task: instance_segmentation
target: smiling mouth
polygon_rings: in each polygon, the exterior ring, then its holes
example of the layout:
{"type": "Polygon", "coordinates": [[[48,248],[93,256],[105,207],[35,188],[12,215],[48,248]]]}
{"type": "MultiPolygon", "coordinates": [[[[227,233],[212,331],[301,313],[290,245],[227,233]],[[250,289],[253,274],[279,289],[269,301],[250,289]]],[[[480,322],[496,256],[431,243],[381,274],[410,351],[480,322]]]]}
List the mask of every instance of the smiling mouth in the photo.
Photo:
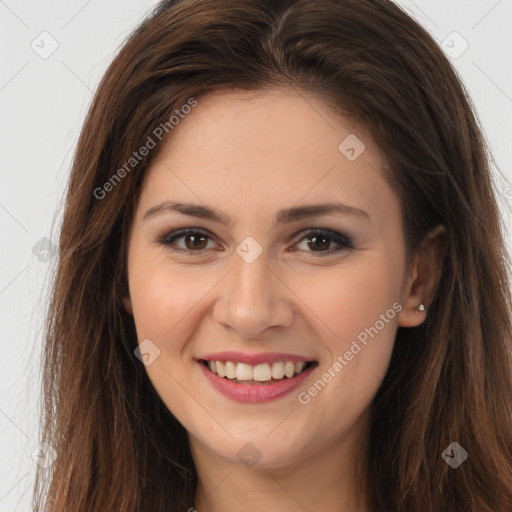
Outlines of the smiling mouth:
{"type": "Polygon", "coordinates": [[[315,361],[305,361],[295,362],[285,361],[252,365],[244,363],[238,363],[231,361],[215,361],[199,360],[210,372],[231,382],[239,384],[252,385],[268,385],[293,379],[311,367],[319,364],[315,361]]]}

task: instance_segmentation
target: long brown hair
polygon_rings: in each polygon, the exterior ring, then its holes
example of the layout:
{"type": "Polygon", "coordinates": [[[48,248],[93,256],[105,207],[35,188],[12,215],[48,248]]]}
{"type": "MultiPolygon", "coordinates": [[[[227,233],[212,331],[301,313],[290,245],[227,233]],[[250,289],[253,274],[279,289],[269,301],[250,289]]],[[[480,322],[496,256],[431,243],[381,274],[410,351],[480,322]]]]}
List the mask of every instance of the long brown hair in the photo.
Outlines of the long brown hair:
{"type": "Polygon", "coordinates": [[[372,419],[365,463],[369,479],[368,498],[372,512],[512,511],[512,425],[511,300],[508,262],[497,199],[490,171],[490,153],[469,97],[452,66],[430,35],[394,3],[387,0],[177,0],[161,2],[127,40],[101,80],[81,133],[71,173],[59,243],[59,260],[45,329],[42,440],[58,454],[51,468],[38,471],[33,498],[36,512],[147,511],[184,511],[193,505],[197,478],[185,431],[157,395],[133,350],[138,346],[132,317],[125,312],[120,298],[127,293],[126,246],[132,211],[146,170],[171,132],[169,128],[153,150],[116,180],[111,179],[156,130],[193,97],[200,104],[201,96],[213,90],[260,90],[281,85],[314,95],[368,129],[387,159],[389,181],[401,199],[406,244],[409,258],[429,231],[440,223],[446,227],[447,247],[439,288],[424,323],[416,328],[399,328],[389,369],[372,404],[372,419]],[[453,441],[468,451],[469,458],[455,471],[440,456],[453,441]]]}

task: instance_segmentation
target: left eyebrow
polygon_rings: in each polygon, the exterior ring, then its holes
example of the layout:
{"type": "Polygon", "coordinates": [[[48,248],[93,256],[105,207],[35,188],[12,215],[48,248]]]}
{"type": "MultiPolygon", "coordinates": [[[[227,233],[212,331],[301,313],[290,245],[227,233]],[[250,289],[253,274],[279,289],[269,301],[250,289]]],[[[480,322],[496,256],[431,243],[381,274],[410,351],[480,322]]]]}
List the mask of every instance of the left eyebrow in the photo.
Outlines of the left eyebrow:
{"type": "MultiPolygon", "coordinates": [[[[276,216],[276,224],[283,224],[291,223],[302,219],[336,213],[338,214],[354,216],[369,221],[370,217],[368,213],[358,208],[341,203],[333,202],[328,203],[308,205],[279,210],[276,216]]],[[[147,210],[144,215],[144,220],[150,217],[168,212],[175,212],[194,217],[210,220],[224,225],[228,227],[232,227],[234,223],[232,219],[219,210],[205,206],[196,204],[172,201],[166,201],[147,210]]]]}

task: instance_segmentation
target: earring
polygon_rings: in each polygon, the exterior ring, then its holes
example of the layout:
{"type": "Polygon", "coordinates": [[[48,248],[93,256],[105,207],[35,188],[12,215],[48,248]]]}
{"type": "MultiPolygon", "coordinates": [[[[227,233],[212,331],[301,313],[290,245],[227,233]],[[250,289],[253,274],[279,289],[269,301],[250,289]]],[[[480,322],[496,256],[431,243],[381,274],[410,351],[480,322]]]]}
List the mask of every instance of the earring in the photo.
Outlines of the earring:
{"type": "Polygon", "coordinates": [[[422,304],[421,304],[416,308],[416,312],[418,312],[419,313],[424,311],[425,310],[425,306],[422,304]]]}

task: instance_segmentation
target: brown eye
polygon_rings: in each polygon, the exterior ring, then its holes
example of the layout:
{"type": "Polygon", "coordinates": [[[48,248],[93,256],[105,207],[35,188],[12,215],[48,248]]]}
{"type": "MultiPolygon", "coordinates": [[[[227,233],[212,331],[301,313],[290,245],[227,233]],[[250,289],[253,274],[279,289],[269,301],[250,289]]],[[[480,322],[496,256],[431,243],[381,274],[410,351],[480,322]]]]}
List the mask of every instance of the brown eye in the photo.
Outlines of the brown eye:
{"type": "Polygon", "coordinates": [[[355,249],[350,239],[338,233],[326,230],[316,230],[313,230],[306,234],[300,241],[306,240],[306,252],[321,253],[331,254],[344,249],[355,249]],[[337,248],[331,248],[333,243],[339,247],[337,248]]]}
{"type": "MultiPolygon", "coordinates": [[[[168,234],[161,237],[157,240],[160,244],[167,246],[170,250],[192,255],[192,254],[199,255],[207,249],[208,241],[212,241],[212,237],[207,233],[201,230],[195,229],[183,229],[168,234]],[[175,242],[183,238],[183,245],[181,246],[175,242]]],[[[332,231],[315,229],[308,232],[300,241],[306,240],[306,245],[305,252],[314,253],[320,255],[329,255],[344,249],[355,249],[350,239],[338,233],[332,231]],[[339,247],[332,248],[333,243],[339,247]]]]}
{"type": "Polygon", "coordinates": [[[319,236],[307,237],[308,241],[308,245],[312,250],[321,249],[328,249],[330,245],[330,238],[323,235],[319,236]]]}
{"type": "Polygon", "coordinates": [[[188,234],[183,236],[185,241],[185,245],[187,249],[204,249],[207,244],[207,236],[201,234],[195,233],[197,234],[188,234]]]}
{"type": "Polygon", "coordinates": [[[208,234],[200,230],[188,229],[183,230],[179,230],[168,234],[158,239],[159,243],[167,246],[170,250],[187,253],[188,254],[198,254],[207,248],[208,241],[212,239],[208,234]],[[175,242],[181,239],[184,241],[184,246],[180,246],[175,242]],[[171,247],[176,246],[178,247],[171,247]]]}

